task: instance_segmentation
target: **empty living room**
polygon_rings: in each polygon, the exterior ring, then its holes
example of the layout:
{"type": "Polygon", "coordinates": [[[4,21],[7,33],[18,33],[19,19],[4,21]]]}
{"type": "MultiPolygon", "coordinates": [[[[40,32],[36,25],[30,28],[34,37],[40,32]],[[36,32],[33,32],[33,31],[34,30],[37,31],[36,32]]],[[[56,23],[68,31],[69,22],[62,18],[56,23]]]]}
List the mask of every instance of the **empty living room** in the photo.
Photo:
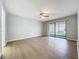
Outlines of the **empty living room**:
{"type": "Polygon", "coordinates": [[[0,0],[0,59],[79,59],[79,5],[78,0],[0,0]]]}

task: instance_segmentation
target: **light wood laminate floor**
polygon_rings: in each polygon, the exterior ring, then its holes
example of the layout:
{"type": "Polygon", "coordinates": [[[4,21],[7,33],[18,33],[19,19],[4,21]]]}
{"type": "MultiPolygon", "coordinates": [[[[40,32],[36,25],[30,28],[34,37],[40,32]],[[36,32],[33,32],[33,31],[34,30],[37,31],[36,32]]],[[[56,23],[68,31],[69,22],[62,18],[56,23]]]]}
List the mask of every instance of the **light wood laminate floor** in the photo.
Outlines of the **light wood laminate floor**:
{"type": "Polygon", "coordinates": [[[70,41],[68,41],[64,39],[49,37],[36,37],[38,38],[25,39],[12,42],[9,42],[5,48],[4,46],[3,58],[1,59],[77,59],[77,51],[76,42],[70,41]]]}

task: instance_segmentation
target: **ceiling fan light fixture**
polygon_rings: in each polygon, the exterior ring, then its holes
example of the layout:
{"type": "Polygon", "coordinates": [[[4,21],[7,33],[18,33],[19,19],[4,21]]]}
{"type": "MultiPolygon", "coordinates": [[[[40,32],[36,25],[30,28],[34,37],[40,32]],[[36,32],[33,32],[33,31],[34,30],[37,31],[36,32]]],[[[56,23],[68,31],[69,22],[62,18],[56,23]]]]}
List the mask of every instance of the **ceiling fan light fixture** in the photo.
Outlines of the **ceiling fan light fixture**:
{"type": "Polygon", "coordinates": [[[48,13],[40,13],[41,16],[45,17],[49,17],[48,13]]]}
{"type": "Polygon", "coordinates": [[[41,19],[45,19],[45,17],[41,16],[41,19]]]}

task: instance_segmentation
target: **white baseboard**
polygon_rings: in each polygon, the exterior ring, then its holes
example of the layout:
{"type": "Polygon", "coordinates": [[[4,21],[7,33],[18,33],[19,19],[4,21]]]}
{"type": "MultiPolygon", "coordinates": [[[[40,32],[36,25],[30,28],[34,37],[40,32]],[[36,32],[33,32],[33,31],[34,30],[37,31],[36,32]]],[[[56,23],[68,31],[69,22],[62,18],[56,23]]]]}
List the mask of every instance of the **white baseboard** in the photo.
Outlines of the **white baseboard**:
{"type": "Polygon", "coordinates": [[[75,38],[67,37],[67,40],[76,41],[78,40],[75,38]]]}
{"type": "Polygon", "coordinates": [[[79,40],[77,40],[77,46],[78,58],[79,59],[79,40]]]}
{"type": "Polygon", "coordinates": [[[2,58],[2,53],[0,53],[0,59],[2,58]]]}
{"type": "Polygon", "coordinates": [[[8,42],[11,42],[19,40],[30,39],[30,38],[41,37],[41,35],[37,36],[36,36],[25,38],[17,39],[7,40],[6,42],[6,46],[8,42]]]}
{"type": "Polygon", "coordinates": [[[68,40],[77,42],[77,40],[67,39],[68,40]]]}

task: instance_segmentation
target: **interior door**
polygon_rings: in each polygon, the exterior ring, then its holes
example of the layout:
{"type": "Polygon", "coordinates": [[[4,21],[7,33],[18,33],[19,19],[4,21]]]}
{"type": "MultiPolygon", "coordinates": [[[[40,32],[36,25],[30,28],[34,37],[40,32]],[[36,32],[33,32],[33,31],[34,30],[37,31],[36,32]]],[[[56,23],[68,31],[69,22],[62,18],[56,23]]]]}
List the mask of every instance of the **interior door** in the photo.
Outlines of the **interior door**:
{"type": "Polygon", "coordinates": [[[49,36],[53,36],[54,38],[55,34],[55,23],[50,23],[49,26],[49,36]]]}

